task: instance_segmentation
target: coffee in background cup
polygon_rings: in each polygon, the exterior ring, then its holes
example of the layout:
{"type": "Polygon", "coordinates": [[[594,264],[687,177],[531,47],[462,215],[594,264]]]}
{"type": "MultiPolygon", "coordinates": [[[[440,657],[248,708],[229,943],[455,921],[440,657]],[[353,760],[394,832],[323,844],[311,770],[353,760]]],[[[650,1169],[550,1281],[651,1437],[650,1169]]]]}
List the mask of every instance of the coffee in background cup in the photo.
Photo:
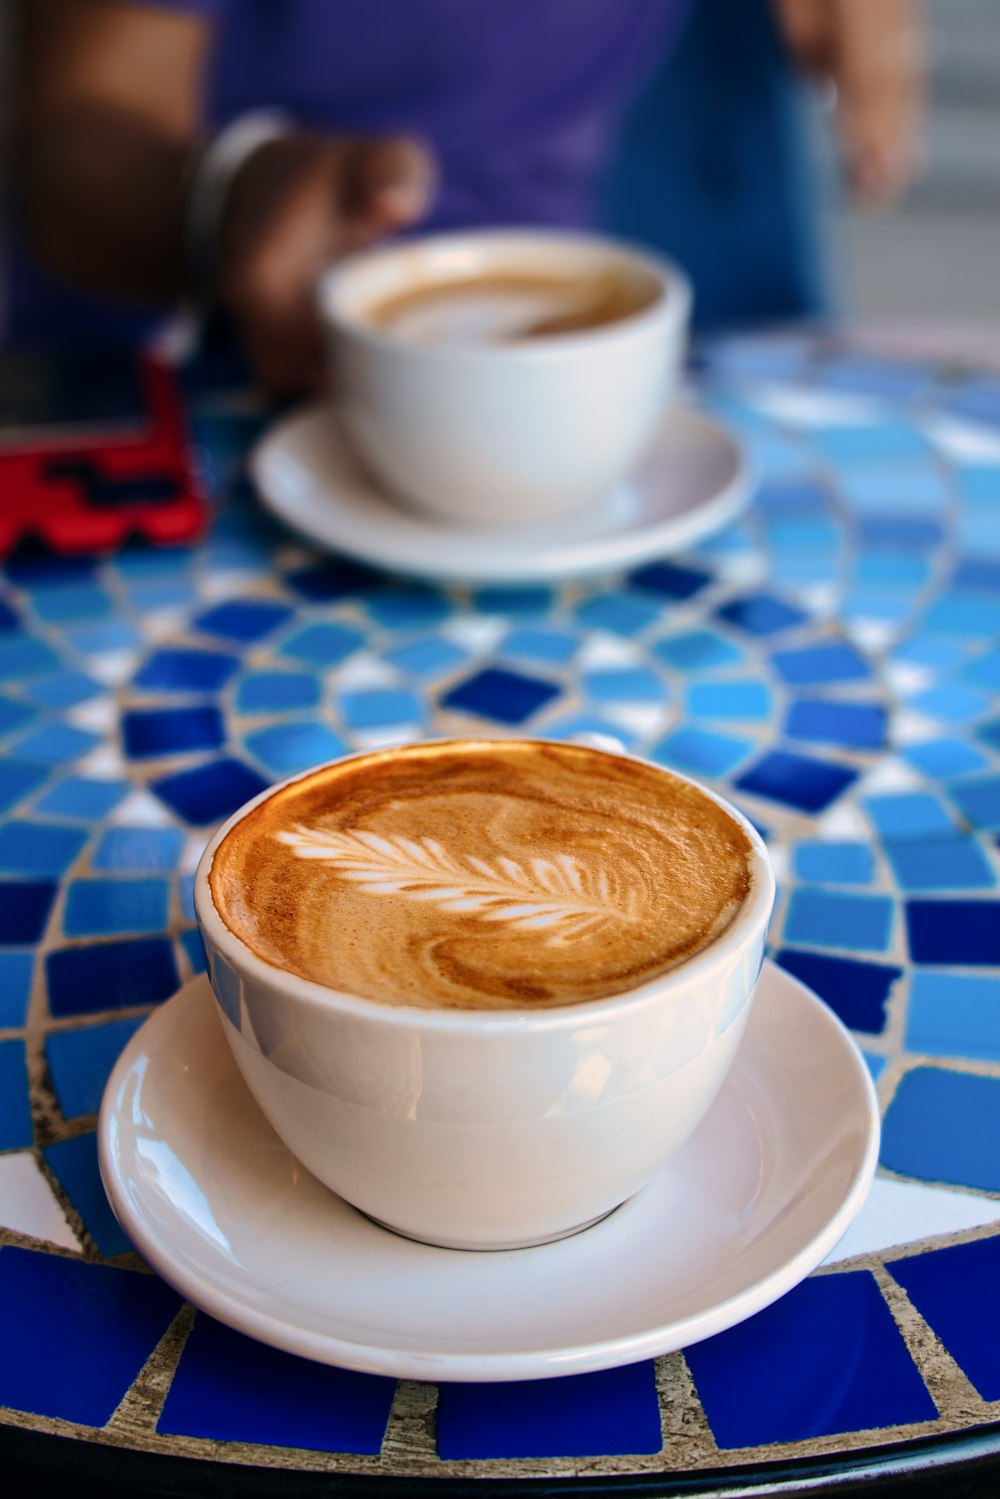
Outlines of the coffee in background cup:
{"type": "Polygon", "coordinates": [[[686,344],[691,289],[681,272],[656,257],[598,236],[554,231],[484,231],[411,240],[365,252],[333,267],[320,282],[319,305],[327,331],[333,378],[335,417],[366,468],[391,494],[436,516],[465,526],[500,527],[545,521],[604,499],[642,457],[674,397],[686,344]]]}
{"type": "Polygon", "coordinates": [[[761,961],[775,885],[763,844],[741,814],[695,783],[643,761],[580,746],[536,740],[435,741],[349,757],[271,789],[234,816],[208,847],[196,875],[195,904],[224,1030],[242,1074],[278,1134],[313,1174],[369,1216],[413,1238],[461,1248],[512,1248],[565,1236],[600,1218],[642,1187],[699,1122],[721,1084],[742,1034],[761,961]]]}

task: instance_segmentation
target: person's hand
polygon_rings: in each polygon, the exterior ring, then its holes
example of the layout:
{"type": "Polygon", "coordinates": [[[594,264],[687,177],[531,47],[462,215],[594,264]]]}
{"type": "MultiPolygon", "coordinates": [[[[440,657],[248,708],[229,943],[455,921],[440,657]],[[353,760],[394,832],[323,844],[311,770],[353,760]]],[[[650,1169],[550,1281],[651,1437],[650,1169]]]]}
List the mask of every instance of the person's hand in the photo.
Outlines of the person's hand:
{"type": "Polygon", "coordinates": [[[924,88],[924,34],[919,0],[775,0],[779,22],[793,57],[807,72],[828,79],[836,89],[836,120],[847,177],[858,199],[871,206],[889,206],[900,197],[916,173],[920,152],[920,130],[924,88]]]}
{"type": "Polygon", "coordinates": [[[240,170],[229,192],[221,231],[218,300],[234,320],[244,348],[264,387],[275,396],[294,396],[321,389],[325,379],[323,340],[315,303],[316,280],[327,265],[423,218],[431,203],[436,175],[433,159],[422,145],[404,138],[339,139],[302,132],[267,143],[240,170]]]}

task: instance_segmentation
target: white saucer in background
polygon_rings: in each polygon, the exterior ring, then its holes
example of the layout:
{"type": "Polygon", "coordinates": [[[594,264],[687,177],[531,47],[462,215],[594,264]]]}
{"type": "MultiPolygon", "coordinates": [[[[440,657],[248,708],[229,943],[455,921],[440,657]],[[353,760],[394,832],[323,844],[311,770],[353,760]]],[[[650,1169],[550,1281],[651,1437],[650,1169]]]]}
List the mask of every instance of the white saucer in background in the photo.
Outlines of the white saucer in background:
{"type": "Polygon", "coordinates": [[[695,1134],[649,1186],[596,1226],[554,1244],[514,1251],[476,1253],[430,1247],[394,1235],[356,1212],[303,1169],[272,1132],[236,1070],[205,978],[195,979],[152,1015],[128,1043],[108,1083],[98,1129],[102,1176],[119,1221],[145,1259],[196,1306],[253,1337],[299,1355],[361,1371],[425,1380],[491,1381],[548,1377],[620,1365],[674,1350],[729,1327],[781,1296],[825,1259],[862,1205],[875,1169],[879,1130],[874,1088],[856,1045],[830,1010],[785,971],[766,963],[744,1040],[722,1092],[695,1134]]]}
{"type": "Polygon", "coordinates": [[[735,439],[706,415],[682,407],[667,411],[651,450],[638,470],[597,507],[533,527],[461,529],[424,515],[385,495],[358,465],[327,404],[318,404],[278,422],[251,453],[250,470],[263,503],[276,517],[316,545],[383,568],[431,580],[471,583],[522,583],[606,573],[689,547],[736,516],[749,496],[749,484],[743,456],[735,439]]]}

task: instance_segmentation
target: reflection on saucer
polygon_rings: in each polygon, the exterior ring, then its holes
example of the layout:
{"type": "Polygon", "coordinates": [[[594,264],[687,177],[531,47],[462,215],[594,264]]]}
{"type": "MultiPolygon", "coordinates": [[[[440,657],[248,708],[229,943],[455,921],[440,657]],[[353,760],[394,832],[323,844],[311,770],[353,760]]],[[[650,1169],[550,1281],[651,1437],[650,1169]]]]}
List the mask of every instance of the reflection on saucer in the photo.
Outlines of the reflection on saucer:
{"type": "Polygon", "coordinates": [[[736,439],[704,414],[679,407],[666,413],[652,448],[636,472],[597,505],[534,527],[457,529],[385,495],[358,464],[327,405],[316,405],[279,422],[254,450],[250,469],[263,502],[277,518],[315,544],[383,568],[431,580],[473,583],[517,583],[606,573],[687,548],[731,520],[745,504],[749,491],[746,467],[736,439]]]}

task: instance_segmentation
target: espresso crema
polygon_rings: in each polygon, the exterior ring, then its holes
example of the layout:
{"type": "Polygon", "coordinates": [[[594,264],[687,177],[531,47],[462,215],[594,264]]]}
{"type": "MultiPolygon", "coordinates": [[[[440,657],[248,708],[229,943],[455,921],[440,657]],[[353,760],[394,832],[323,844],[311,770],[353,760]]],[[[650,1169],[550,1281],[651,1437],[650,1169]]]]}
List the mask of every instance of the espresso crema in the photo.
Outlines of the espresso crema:
{"type": "Polygon", "coordinates": [[[513,740],[431,743],[354,757],[308,776],[266,798],[230,830],[215,853],[209,876],[214,904],[228,928],[267,963],[328,987],[392,1005],[495,1010],[556,1006],[618,994],[648,982],[704,948],[730,924],[750,890],[752,849],[745,831],[721,806],[684,780],[624,757],[580,746],[513,740]]]}

